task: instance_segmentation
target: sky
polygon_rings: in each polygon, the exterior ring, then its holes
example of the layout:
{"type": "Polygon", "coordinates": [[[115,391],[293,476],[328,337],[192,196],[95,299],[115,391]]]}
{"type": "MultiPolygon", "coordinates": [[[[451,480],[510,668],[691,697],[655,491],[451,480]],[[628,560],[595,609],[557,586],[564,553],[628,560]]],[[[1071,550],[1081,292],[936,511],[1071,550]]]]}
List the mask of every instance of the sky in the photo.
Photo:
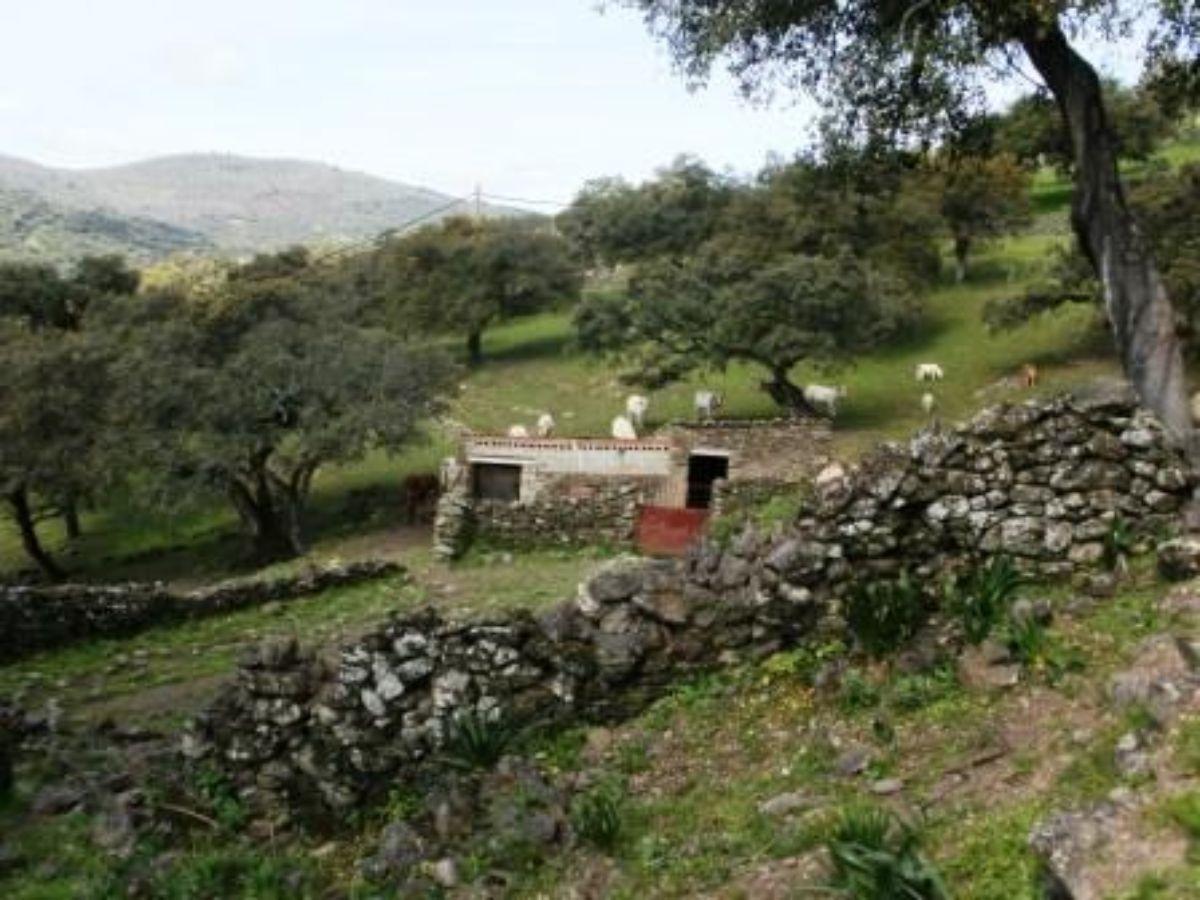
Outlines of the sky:
{"type": "Polygon", "coordinates": [[[700,92],[690,92],[634,11],[610,6],[601,13],[595,0],[43,0],[9,2],[0,39],[0,152],[66,168],[112,165],[170,153],[211,152],[317,160],[463,196],[479,185],[489,194],[566,203],[588,178],[616,175],[639,181],[683,152],[699,155],[716,168],[745,173],[759,168],[771,153],[790,156],[809,141],[813,110],[809,102],[785,99],[766,109],[749,105],[723,73],[700,92]]]}

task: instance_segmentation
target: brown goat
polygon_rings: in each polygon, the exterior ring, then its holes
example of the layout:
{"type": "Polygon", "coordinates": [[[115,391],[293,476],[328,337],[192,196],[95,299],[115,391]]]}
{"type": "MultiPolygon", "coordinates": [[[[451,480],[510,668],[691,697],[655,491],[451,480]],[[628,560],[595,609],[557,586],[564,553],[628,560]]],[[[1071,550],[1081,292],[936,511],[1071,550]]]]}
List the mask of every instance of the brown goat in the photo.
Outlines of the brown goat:
{"type": "Polygon", "coordinates": [[[1037,365],[1030,363],[1026,363],[1022,367],[1018,376],[1018,385],[1029,390],[1037,386],[1039,378],[1039,371],[1037,365]]]}

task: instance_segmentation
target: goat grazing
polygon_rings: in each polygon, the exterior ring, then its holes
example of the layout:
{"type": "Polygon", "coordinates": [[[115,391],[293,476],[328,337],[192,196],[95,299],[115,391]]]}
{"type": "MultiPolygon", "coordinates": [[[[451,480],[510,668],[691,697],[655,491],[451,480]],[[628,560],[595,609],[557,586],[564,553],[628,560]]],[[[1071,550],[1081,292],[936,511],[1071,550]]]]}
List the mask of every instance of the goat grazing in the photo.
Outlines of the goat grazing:
{"type": "Polygon", "coordinates": [[[1022,367],[1018,376],[1018,382],[1021,387],[1028,389],[1036,387],[1039,379],[1039,371],[1036,365],[1029,363],[1025,363],[1022,367]]]}
{"type": "Polygon", "coordinates": [[[649,398],[643,395],[635,394],[627,396],[626,403],[626,417],[639,429],[643,427],[645,418],[649,405],[649,398]]]}
{"type": "Polygon", "coordinates": [[[916,367],[915,373],[917,382],[934,382],[944,380],[944,371],[940,365],[936,363],[919,363],[916,367]]]}
{"type": "Polygon", "coordinates": [[[717,411],[724,406],[724,399],[721,393],[713,390],[701,390],[694,393],[694,409],[697,419],[701,421],[714,421],[717,411]]]}
{"type": "Polygon", "coordinates": [[[931,392],[925,392],[921,398],[921,405],[924,412],[927,417],[932,417],[937,407],[937,400],[935,395],[931,392]]]}
{"type": "Polygon", "coordinates": [[[839,401],[847,396],[848,392],[845,386],[829,386],[813,384],[804,386],[803,393],[805,401],[814,408],[824,410],[828,417],[832,419],[837,416],[837,409],[839,401]]]}
{"type": "Polygon", "coordinates": [[[539,416],[536,426],[536,436],[543,438],[551,436],[555,430],[556,426],[556,422],[552,414],[548,413],[544,413],[539,416]]]}
{"type": "Polygon", "coordinates": [[[627,416],[619,415],[612,420],[611,429],[611,433],[613,438],[621,440],[637,440],[637,433],[633,424],[627,416]]]}
{"type": "Polygon", "coordinates": [[[529,437],[528,429],[523,425],[511,425],[507,431],[507,436],[511,438],[525,438],[529,437]]]}

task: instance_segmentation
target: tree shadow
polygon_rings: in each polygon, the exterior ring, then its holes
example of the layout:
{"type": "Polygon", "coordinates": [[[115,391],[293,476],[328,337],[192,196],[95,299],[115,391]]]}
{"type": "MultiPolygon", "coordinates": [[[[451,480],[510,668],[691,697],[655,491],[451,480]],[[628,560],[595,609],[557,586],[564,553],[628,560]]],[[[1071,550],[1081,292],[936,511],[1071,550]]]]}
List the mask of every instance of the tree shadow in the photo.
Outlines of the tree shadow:
{"type": "Polygon", "coordinates": [[[485,341],[483,362],[481,368],[486,368],[489,363],[520,363],[564,356],[571,347],[573,336],[570,332],[540,336],[527,340],[504,345],[497,348],[489,348],[485,341]]]}

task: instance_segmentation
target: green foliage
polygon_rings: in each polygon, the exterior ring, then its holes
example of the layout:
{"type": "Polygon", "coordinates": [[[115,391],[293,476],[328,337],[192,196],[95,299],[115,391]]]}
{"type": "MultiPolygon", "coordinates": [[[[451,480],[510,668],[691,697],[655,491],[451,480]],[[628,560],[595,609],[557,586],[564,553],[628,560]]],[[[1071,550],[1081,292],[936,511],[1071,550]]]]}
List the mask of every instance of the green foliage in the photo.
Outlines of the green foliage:
{"type": "Polygon", "coordinates": [[[249,900],[292,900],[319,896],[309,862],[300,858],[264,853],[260,849],[224,848],[186,855],[154,878],[153,896],[167,900],[208,900],[219,897],[240,897],[249,900]]]}
{"type": "Polygon", "coordinates": [[[860,583],[852,589],[846,601],[846,616],[850,631],[861,648],[872,657],[880,658],[895,650],[914,635],[928,617],[928,603],[919,585],[907,572],[903,572],[895,579],[860,583]]]}
{"type": "Polygon", "coordinates": [[[539,220],[513,218],[484,220],[456,217],[386,240],[374,254],[367,277],[378,293],[373,314],[393,331],[409,337],[414,333],[443,333],[464,335],[472,363],[481,361],[481,337],[485,329],[496,322],[576,302],[582,286],[582,274],[565,241],[539,220]]]}
{"type": "Polygon", "coordinates": [[[1200,216],[1200,164],[1190,164],[1173,173],[1153,172],[1133,186],[1130,192],[1130,199],[1140,222],[1147,232],[1168,293],[1175,308],[1186,322],[1189,347],[1193,354],[1200,352],[1200,341],[1197,336],[1200,331],[1200,230],[1194,225],[1200,216]]]}
{"type": "Polygon", "coordinates": [[[973,567],[949,577],[944,586],[944,607],[961,625],[965,638],[970,644],[977,645],[988,637],[1005,616],[1020,584],[1020,577],[1008,556],[999,555],[991,558],[985,565],[973,567]]]}
{"type": "Polygon", "coordinates": [[[831,893],[856,900],[948,900],[949,894],[938,872],[920,853],[921,838],[917,830],[890,812],[874,808],[852,808],[843,812],[826,843],[832,870],[829,886],[831,893]]]}
{"type": "MultiPolygon", "coordinates": [[[[1062,126],[1061,113],[1053,99],[1044,93],[1033,93],[1019,98],[996,120],[993,147],[1011,154],[1028,166],[1051,164],[1063,171],[1069,170],[1074,162],[1069,136],[1062,126]]],[[[1163,111],[1154,92],[1140,88],[1128,88],[1113,80],[1106,80],[1103,86],[1109,122],[1115,133],[1118,155],[1123,159],[1145,161],[1171,131],[1171,120],[1163,111]]]]}
{"type": "Polygon", "coordinates": [[[734,187],[698,160],[683,155],[658,174],[656,178],[636,187],[618,179],[600,179],[587,183],[569,208],[557,217],[556,223],[579,257],[594,265],[614,265],[665,256],[677,257],[689,253],[713,235],[719,218],[730,202],[734,187]]]}
{"type": "Polygon", "coordinates": [[[200,494],[216,494],[232,501],[261,558],[289,557],[303,551],[303,512],[316,474],[323,466],[363,459],[371,451],[397,453],[415,437],[428,418],[439,410],[455,370],[437,349],[406,344],[380,331],[358,327],[351,321],[356,300],[353,289],[312,264],[305,250],[293,250],[256,258],[230,274],[226,289],[204,302],[169,293],[146,294],[106,307],[101,325],[123,351],[114,369],[111,430],[121,436],[127,461],[141,464],[147,471],[143,492],[162,503],[200,494]]]}
{"type": "Polygon", "coordinates": [[[483,769],[492,767],[499,761],[514,737],[513,729],[501,719],[483,714],[471,712],[458,715],[450,726],[445,749],[446,758],[454,765],[466,769],[483,769]]]}
{"type": "Polygon", "coordinates": [[[882,696],[879,687],[858,669],[851,669],[846,672],[841,680],[838,697],[840,705],[846,710],[851,712],[872,709],[878,706],[882,696]]]}
{"type": "Polygon", "coordinates": [[[1174,752],[1177,763],[1186,773],[1195,776],[1200,776],[1200,719],[1192,718],[1181,723],[1174,747],[1174,752]]]}
{"type": "Polygon", "coordinates": [[[572,802],[571,815],[572,827],[579,838],[606,852],[610,852],[616,847],[624,831],[621,798],[612,785],[603,785],[578,796],[572,802]]]}
{"type": "Polygon", "coordinates": [[[953,665],[943,665],[927,673],[917,673],[896,677],[888,690],[888,705],[897,710],[905,712],[915,712],[954,695],[961,690],[953,665]]]}
{"type": "MultiPolygon", "coordinates": [[[[792,369],[803,360],[825,368],[843,363],[904,333],[919,318],[911,288],[936,272],[938,253],[920,224],[933,216],[919,192],[906,190],[904,178],[894,172],[870,187],[859,187],[833,167],[803,160],[764,171],[757,184],[722,188],[722,199],[697,235],[690,232],[668,248],[648,249],[636,258],[626,294],[598,293],[586,297],[575,318],[580,346],[591,352],[613,354],[630,366],[629,379],[650,387],[664,386],[702,369],[722,371],[735,361],[750,362],[766,371],[762,389],[784,408],[805,409],[800,391],[788,380],[792,369]]],[[[646,228],[663,227],[652,206],[622,215],[651,217],[646,228]]]]}
{"type": "Polygon", "coordinates": [[[1179,794],[1166,801],[1164,811],[1171,821],[1181,829],[1188,838],[1190,845],[1189,858],[1194,862],[1200,863],[1200,791],[1193,790],[1179,794]]]}
{"type": "Polygon", "coordinates": [[[248,817],[248,812],[233,786],[219,769],[205,767],[193,774],[193,781],[196,792],[206,803],[212,817],[216,821],[227,831],[235,833],[241,829],[248,817]]]}
{"type": "Polygon", "coordinates": [[[1033,665],[1042,660],[1047,648],[1048,638],[1046,627],[1033,616],[1010,617],[1007,627],[1006,643],[1016,660],[1025,665],[1033,665]]]}
{"type": "Polygon", "coordinates": [[[1136,548],[1136,537],[1132,528],[1122,516],[1116,516],[1112,521],[1103,538],[1103,551],[1102,562],[1105,568],[1111,571],[1127,572],[1129,560],[1136,548]]]}
{"type": "Polygon", "coordinates": [[[940,210],[952,237],[959,281],[965,280],[969,255],[981,242],[1016,232],[1030,222],[1029,175],[1011,155],[983,156],[962,156],[947,154],[935,163],[932,173],[933,189],[938,197],[940,210]]]}

